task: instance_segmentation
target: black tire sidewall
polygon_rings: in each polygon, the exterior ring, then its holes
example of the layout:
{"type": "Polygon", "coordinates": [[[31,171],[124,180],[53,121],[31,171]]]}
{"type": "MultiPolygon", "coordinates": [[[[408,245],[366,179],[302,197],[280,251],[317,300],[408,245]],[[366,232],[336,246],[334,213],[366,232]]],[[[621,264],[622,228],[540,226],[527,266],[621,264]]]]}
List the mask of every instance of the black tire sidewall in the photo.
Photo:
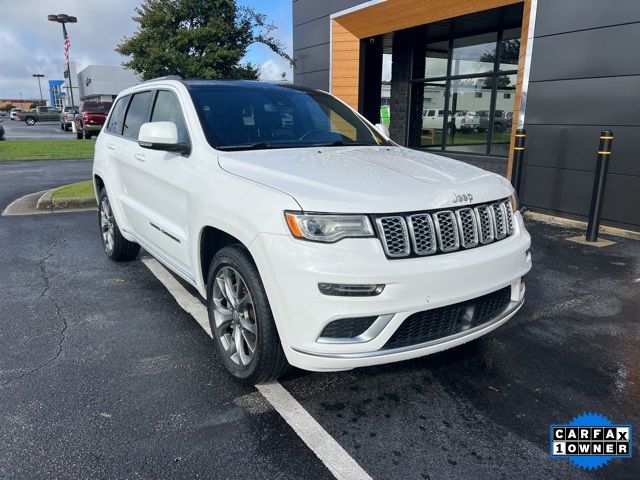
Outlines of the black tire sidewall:
{"type": "Polygon", "coordinates": [[[265,372],[265,367],[272,364],[272,357],[281,346],[274,320],[264,287],[256,267],[247,251],[242,246],[236,245],[221,249],[215,256],[210,266],[207,286],[208,308],[209,321],[217,351],[229,372],[243,382],[252,384],[259,383],[270,376],[265,372]],[[257,332],[256,351],[249,365],[241,368],[228,357],[217,334],[213,309],[212,294],[215,277],[219,270],[226,266],[235,269],[242,277],[250,293],[253,302],[256,315],[257,332]]]}

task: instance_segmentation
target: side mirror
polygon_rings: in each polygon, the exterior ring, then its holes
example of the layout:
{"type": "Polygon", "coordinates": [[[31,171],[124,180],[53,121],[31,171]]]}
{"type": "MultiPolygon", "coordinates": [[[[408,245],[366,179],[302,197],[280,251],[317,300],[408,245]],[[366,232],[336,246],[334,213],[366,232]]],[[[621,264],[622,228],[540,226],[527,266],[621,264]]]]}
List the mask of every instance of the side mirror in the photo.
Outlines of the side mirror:
{"type": "Polygon", "coordinates": [[[179,142],[177,128],[174,122],[161,121],[145,123],[140,127],[138,138],[138,143],[141,147],[156,150],[167,151],[177,153],[188,153],[190,149],[189,145],[184,142],[179,142]]]}
{"type": "Polygon", "coordinates": [[[387,138],[389,138],[390,132],[389,133],[389,128],[388,126],[384,124],[379,123],[375,125],[376,130],[380,133],[387,138]]]}

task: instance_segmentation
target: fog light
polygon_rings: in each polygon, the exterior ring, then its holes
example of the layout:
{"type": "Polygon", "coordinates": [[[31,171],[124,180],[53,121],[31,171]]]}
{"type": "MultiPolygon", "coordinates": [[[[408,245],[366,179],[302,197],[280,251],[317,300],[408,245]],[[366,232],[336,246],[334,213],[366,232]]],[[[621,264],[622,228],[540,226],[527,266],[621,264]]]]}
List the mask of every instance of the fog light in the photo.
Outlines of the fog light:
{"type": "Polygon", "coordinates": [[[318,286],[321,293],[325,295],[334,296],[378,296],[384,289],[385,285],[381,284],[357,285],[334,284],[328,283],[319,283],[318,286]]]}

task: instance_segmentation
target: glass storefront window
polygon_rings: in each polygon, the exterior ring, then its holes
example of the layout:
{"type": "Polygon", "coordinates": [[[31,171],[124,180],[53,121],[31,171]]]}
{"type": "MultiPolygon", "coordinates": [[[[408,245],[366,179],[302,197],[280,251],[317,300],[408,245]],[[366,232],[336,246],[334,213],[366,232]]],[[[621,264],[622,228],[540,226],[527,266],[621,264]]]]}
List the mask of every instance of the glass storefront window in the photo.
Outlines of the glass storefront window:
{"type": "MultiPolygon", "coordinates": [[[[520,53],[520,27],[478,35],[454,38],[426,45],[424,80],[417,78],[423,72],[416,72],[416,82],[423,82],[424,90],[417,88],[415,92],[423,92],[422,116],[420,142],[412,147],[484,155],[508,156],[511,131],[513,127],[513,111],[515,100],[516,76],[520,53]],[[496,55],[499,49],[500,57],[496,63],[496,55]],[[500,49],[496,48],[500,38],[500,49]]],[[[414,130],[410,142],[415,142],[414,130]]]]}
{"type": "Polygon", "coordinates": [[[497,32],[486,34],[460,38],[454,40],[453,48],[451,76],[486,73],[494,71],[494,63],[496,51],[497,39],[497,32]]]}
{"type": "Polygon", "coordinates": [[[449,113],[446,124],[446,137],[445,142],[447,151],[455,151],[468,153],[485,154],[488,140],[488,127],[487,122],[488,118],[483,121],[482,112],[490,112],[493,80],[491,76],[480,78],[452,80],[450,84],[449,113]]]}
{"type": "Polygon", "coordinates": [[[441,148],[442,140],[442,131],[446,117],[444,107],[445,101],[446,85],[444,81],[434,82],[426,83],[424,87],[422,119],[420,143],[420,146],[426,148],[441,148]]]}
{"type": "Polygon", "coordinates": [[[505,30],[503,36],[500,48],[500,61],[499,70],[503,71],[512,70],[516,70],[518,65],[520,50],[521,29],[515,29],[505,30]]]}
{"type": "Polygon", "coordinates": [[[442,42],[428,44],[426,48],[425,69],[424,74],[424,78],[446,77],[447,73],[449,42],[445,41],[442,42]]]}
{"type": "Polygon", "coordinates": [[[391,80],[392,58],[392,54],[385,53],[383,55],[382,70],[381,103],[380,114],[380,123],[389,126],[390,124],[390,107],[391,101],[390,97],[391,87],[391,80]]]}
{"type": "Polygon", "coordinates": [[[497,87],[496,104],[493,125],[493,133],[491,151],[491,155],[507,156],[509,151],[511,132],[513,128],[513,113],[515,97],[516,79],[516,74],[510,75],[502,75],[497,77],[497,87]]]}

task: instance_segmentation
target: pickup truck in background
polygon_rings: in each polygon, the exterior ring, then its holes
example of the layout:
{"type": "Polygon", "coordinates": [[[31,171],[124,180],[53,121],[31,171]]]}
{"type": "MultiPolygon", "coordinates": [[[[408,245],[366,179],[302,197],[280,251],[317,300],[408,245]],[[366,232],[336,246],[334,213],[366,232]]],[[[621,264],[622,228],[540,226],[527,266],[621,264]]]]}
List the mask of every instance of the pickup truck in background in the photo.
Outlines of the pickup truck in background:
{"type": "Polygon", "coordinates": [[[21,113],[19,114],[19,118],[24,121],[27,125],[32,126],[37,122],[46,121],[58,121],[60,113],[55,107],[39,106],[34,109],[30,111],[21,113]]]}
{"type": "MultiPolygon", "coordinates": [[[[478,128],[480,125],[480,117],[475,112],[471,112],[462,110],[456,112],[454,115],[456,129],[460,131],[469,131],[478,128]]],[[[431,129],[442,130],[445,110],[429,109],[424,111],[423,110],[422,127],[423,130],[431,129]]]]}
{"type": "Polygon", "coordinates": [[[78,113],[78,106],[64,106],[59,116],[60,120],[60,129],[64,131],[69,131],[73,123],[75,115],[78,113]]]}
{"type": "MultiPolygon", "coordinates": [[[[493,131],[500,133],[509,131],[511,122],[510,122],[508,114],[513,112],[507,112],[503,110],[496,110],[494,115],[493,126],[493,131]]],[[[490,121],[490,110],[482,110],[477,112],[480,120],[479,131],[483,132],[488,130],[490,121]]]]}
{"type": "Polygon", "coordinates": [[[76,133],[78,139],[91,139],[92,135],[97,135],[101,130],[112,106],[112,102],[85,101],[80,104],[79,113],[75,115],[76,133]]]}

